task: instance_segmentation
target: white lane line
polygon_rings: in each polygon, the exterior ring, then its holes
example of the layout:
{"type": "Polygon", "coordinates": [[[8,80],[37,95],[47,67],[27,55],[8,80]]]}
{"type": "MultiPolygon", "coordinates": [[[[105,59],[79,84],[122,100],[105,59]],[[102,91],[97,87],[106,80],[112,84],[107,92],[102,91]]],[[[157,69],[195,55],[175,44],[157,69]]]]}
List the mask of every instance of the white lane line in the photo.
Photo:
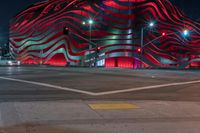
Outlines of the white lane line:
{"type": "Polygon", "coordinates": [[[99,96],[113,94],[117,94],[121,93],[132,92],[136,91],[152,89],[159,88],[167,87],[178,86],[184,85],[195,84],[200,83],[200,80],[184,82],[171,83],[158,85],[149,86],[143,87],[139,87],[135,88],[127,89],[120,90],[110,91],[95,93],[87,91],[86,91],[75,89],[64,87],[53,85],[50,84],[37,82],[24,80],[11,78],[4,77],[0,77],[0,79],[12,81],[24,83],[36,85],[46,87],[57,89],[73,92],[78,93],[85,94],[93,96],[99,96]]]}
{"type": "Polygon", "coordinates": [[[128,89],[120,90],[111,91],[96,93],[96,96],[104,95],[115,94],[121,93],[132,92],[136,91],[145,90],[159,88],[167,87],[178,86],[184,85],[195,84],[200,83],[200,80],[196,80],[198,81],[194,81],[182,82],[172,83],[157,85],[142,87],[128,89]]]}
{"type": "Polygon", "coordinates": [[[94,95],[94,93],[86,91],[85,91],[74,89],[69,88],[65,87],[58,86],[45,83],[43,83],[31,81],[24,80],[11,78],[4,77],[0,77],[0,79],[12,81],[24,83],[36,85],[46,87],[57,89],[68,91],[78,93],[90,95],[94,95]]]}

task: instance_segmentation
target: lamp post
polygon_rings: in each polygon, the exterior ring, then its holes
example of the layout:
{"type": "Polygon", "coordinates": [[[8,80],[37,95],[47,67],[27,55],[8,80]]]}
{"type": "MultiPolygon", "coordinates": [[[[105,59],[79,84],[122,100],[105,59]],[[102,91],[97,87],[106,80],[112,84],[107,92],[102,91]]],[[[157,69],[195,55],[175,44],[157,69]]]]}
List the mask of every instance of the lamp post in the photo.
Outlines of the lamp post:
{"type": "MultiPolygon", "coordinates": [[[[97,18],[99,14],[105,11],[103,10],[99,10],[93,17],[92,15],[88,21],[89,26],[89,30],[90,34],[89,32],[90,36],[89,34],[90,38],[89,36],[89,42],[92,42],[92,26],[94,22],[94,21],[96,18],[96,16],[97,18]]],[[[95,48],[96,50],[96,54],[98,54],[99,50],[98,44],[97,43],[95,48]]],[[[83,21],[82,23],[83,25],[87,25],[87,21],[83,21]]],[[[89,52],[92,48],[92,45],[90,43],[89,50],[89,52]]],[[[95,67],[96,65],[97,60],[95,56],[95,67]]],[[[90,61],[90,67],[91,65],[91,59],[90,61]]]]}
{"type": "MultiPolygon", "coordinates": [[[[93,21],[91,20],[89,20],[89,35],[90,33],[89,38],[90,42],[91,40],[91,34],[93,33],[91,33],[93,21]]],[[[89,53],[91,54],[92,45],[90,43],[89,48],[89,53]]],[[[92,60],[90,60],[89,65],[91,68],[92,66],[92,60]]]]}
{"type": "Polygon", "coordinates": [[[89,39],[91,42],[91,33],[92,29],[93,21],[91,18],[88,22],[89,26],[89,39]]]}
{"type": "MultiPolygon", "coordinates": [[[[144,32],[147,27],[152,28],[156,25],[155,24],[154,22],[151,22],[147,25],[149,26],[142,27],[141,30],[141,40],[140,47],[142,48],[144,44],[144,32]]],[[[142,57],[143,59],[142,54],[143,50],[141,48],[140,53],[140,60],[141,64],[140,62],[140,68],[142,68],[142,57]]]]}
{"type": "MultiPolygon", "coordinates": [[[[87,24],[84,20],[82,23],[84,25],[88,24],[89,26],[89,40],[91,43],[92,39],[92,26],[94,22],[93,19],[89,19],[87,24]]],[[[89,46],[89,53],[91,54],[92,45],[90,43],[89,46]]],[[[90,59],[89,66],[92,67],[92,62],[90,59]]]]}

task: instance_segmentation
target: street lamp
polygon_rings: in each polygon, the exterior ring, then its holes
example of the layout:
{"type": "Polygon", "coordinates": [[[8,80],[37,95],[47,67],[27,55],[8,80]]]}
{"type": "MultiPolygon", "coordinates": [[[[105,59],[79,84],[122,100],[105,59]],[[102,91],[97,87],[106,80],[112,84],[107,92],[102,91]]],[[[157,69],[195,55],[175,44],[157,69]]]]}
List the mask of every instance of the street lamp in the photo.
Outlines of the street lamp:
{"type": "MultiPolygon", "coordinates": [[[[90,42],[91,40],[91,34],[92,26],[94,22],[92,19],[89,19],[88,22],[90,35],[90,42]]],[[[83,21],[82,24],[85,25],[87,24],[86,21],[83,21]]]]}
{"type": "MultiPolygon", "coordinates": [[[[144,31],[147,27],[152,28],[156,25],[155,24],[152,20],[151,22],[149,22],[148,26],[142,27],[141,30],[141,40],[140,47],[142,48],[144,44],[144,31]]],[[[140,54],[141,52],[140,59],[141,64],[140,62],[141,66],[140,66],[142,69],[142,61],[141,63],[142,59],[142,50],[141,49],[140,54]]]]}
{"type": "Polygon", "coordinates": [[[93,22],[93,20],[91,19],[88,20],[89,27],[90,37],[90,42],[91,40],[91,33],[93,22]]]}
{"type": "Polygon", "coordinates": [[[149,25],[149,27],[154,27],[155,23],[154,25],[154,22],[150,22],[149,25]]]}
{"type": "Polygon", "coordinates": [[[91,19],[87,22],[91,25],[93,24],[93,20],[91,19]]]}
{"type": "MultiPolygon", "coordinates": [[[[91,41],[91,36],[92,32],[91,34],[93,21],[91,18],[88,22],[89,24],[89,28],[90,36],[89,40],[91,41]]],[[[92,45],[90,43],[89,47],[90,55],[91,53],[92,45]]],[[[90,60],[89,66],[92,67],[92,60],[90,60]]]]}
{"type": "Polygon", "coordinates": [[[81,23],[84,25],[86,25],[86,22],[84,21],[81,23]]]}
{"type": "MultiPolygon", "coordinates": [[[[144,30],[148,27],[146,26],[144,27],[142,27],[141,30],[141,48],[143,46],[144,40],[144,30]]],[[[155,23],[154,22],[150,22],[148,25],[149,28],[153,28],[155,25],[155,23]]]]}
{"type": "Polygon", "coordinates": [[[184,37],[188,36],[189,34],[189,30],[187,29],[186,28],[183,32],[184,37]]]}
{"type": "MultiPolygon", "coordinates": [[[[94,22],[92,19],[89,19],[87,24],[86,21],[83,21],[82,24],[84,25],[88,24],[89,26],[89,40],[91,43],[91,39],[92,33],[91,34],[92,28],[92,26],[94,22]]],[[[92,45],[90,43],[89,48],[89,53],[91,53],[92,45]]],[[[89,66],[91,67],[92,66],[91,61],[90,59],[90,63],[89,66]]]]}
{"type": "MultiPolygon", "coordinates": [[[[90,44],[94,44],[96,43],[91,43],[92,41],[92,34],[91,36],[92,32],[91,34],[92,26],[94,23],[95,18],[96,20],[96,16],[97,18],[99,14],[105,11],[106,10],[99,10],[94,16],[90,17],[89,21],[88,19],[89,28],[90,32],[89,30],[90,33],[90,37],[88,42],[90,42],[89,48],[89,52],[92,48],[92,45],[90,44]]],[[[95,45],[96,49],[96,54],[100,53],[99,52],[99,49],[98,44],[95,45]]],[[[83,25],[87,25],[87,22],[85,21],[82,22],[83,25]]],[[[96,65],[96,60],[97,60],[95,57],[95,63],[96,65]]],[[[91,65],[91,60],[90,62],[90,67],[91,65]]]]}

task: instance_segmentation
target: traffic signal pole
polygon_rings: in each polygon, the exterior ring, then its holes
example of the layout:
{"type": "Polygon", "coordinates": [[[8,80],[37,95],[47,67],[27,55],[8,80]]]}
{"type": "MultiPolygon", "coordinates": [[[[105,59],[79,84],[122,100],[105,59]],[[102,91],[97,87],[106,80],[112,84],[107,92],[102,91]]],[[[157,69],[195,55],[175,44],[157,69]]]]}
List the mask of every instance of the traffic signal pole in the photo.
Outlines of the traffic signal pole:
{"type": "MultiPolygon", "coordinates": [[[[98,54],[97,51],[98,53],[97,49],[98,51],[98,44],[94,42],[91,41],[91,39],[87,40],[89,39],[85,38],[78,34],[71,31],[68,27],[64,27],[64,29],[63,33],[66,35],[69,35],[67,34],[71,33],[76,36],[80,38],[89,43],[89,49],[90,51],[93,47],[94,45],[96,54],[98,54]]],[[[96,60],[97,56],[96,55],[95,60],[95,65],[96,67],[97,58],[96,60]]],[[[91,65],[91,60],[90,62],[90,67],[91,65]]]]}

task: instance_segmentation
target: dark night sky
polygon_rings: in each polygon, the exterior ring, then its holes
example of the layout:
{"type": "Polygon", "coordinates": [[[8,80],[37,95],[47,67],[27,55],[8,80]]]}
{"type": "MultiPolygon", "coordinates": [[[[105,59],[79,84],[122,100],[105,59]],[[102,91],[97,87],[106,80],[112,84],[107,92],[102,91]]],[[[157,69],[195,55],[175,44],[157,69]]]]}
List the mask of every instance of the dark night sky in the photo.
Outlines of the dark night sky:
{"type": "MultiPolygon", "coordinates": [[[[0,5],[0,44],[2,44],[2,42],[5,42],[7,35],[6,35],[8,31],[8,23],[10,18],[20,11],[21,11],[28,6],[35,2],[42,1],[40,0],[1,0],[0,5]]],[[[194,19],[196,19],[200,18],[200,10],[199,6],[200,4],[200,0],[169,0],[176,5],[181,9],[189,16],[194,19]]]]}
{"type": "Polygon", "coordinates": [[[183,10],[186,15],[194,19],[200,19],[200,7],[199,9],[200,0],[170,0],[171,2],[182,10],[183,10]]]}
{"type": "Polygon", "coordinates": [[[7,42],[8,31],[8,27],[9,21],[12,17],[24,9],[28,6],[35,2],[42,1],[40,0],[0,0],[0,45],[3,45],[1,44],[7,42]]]}

